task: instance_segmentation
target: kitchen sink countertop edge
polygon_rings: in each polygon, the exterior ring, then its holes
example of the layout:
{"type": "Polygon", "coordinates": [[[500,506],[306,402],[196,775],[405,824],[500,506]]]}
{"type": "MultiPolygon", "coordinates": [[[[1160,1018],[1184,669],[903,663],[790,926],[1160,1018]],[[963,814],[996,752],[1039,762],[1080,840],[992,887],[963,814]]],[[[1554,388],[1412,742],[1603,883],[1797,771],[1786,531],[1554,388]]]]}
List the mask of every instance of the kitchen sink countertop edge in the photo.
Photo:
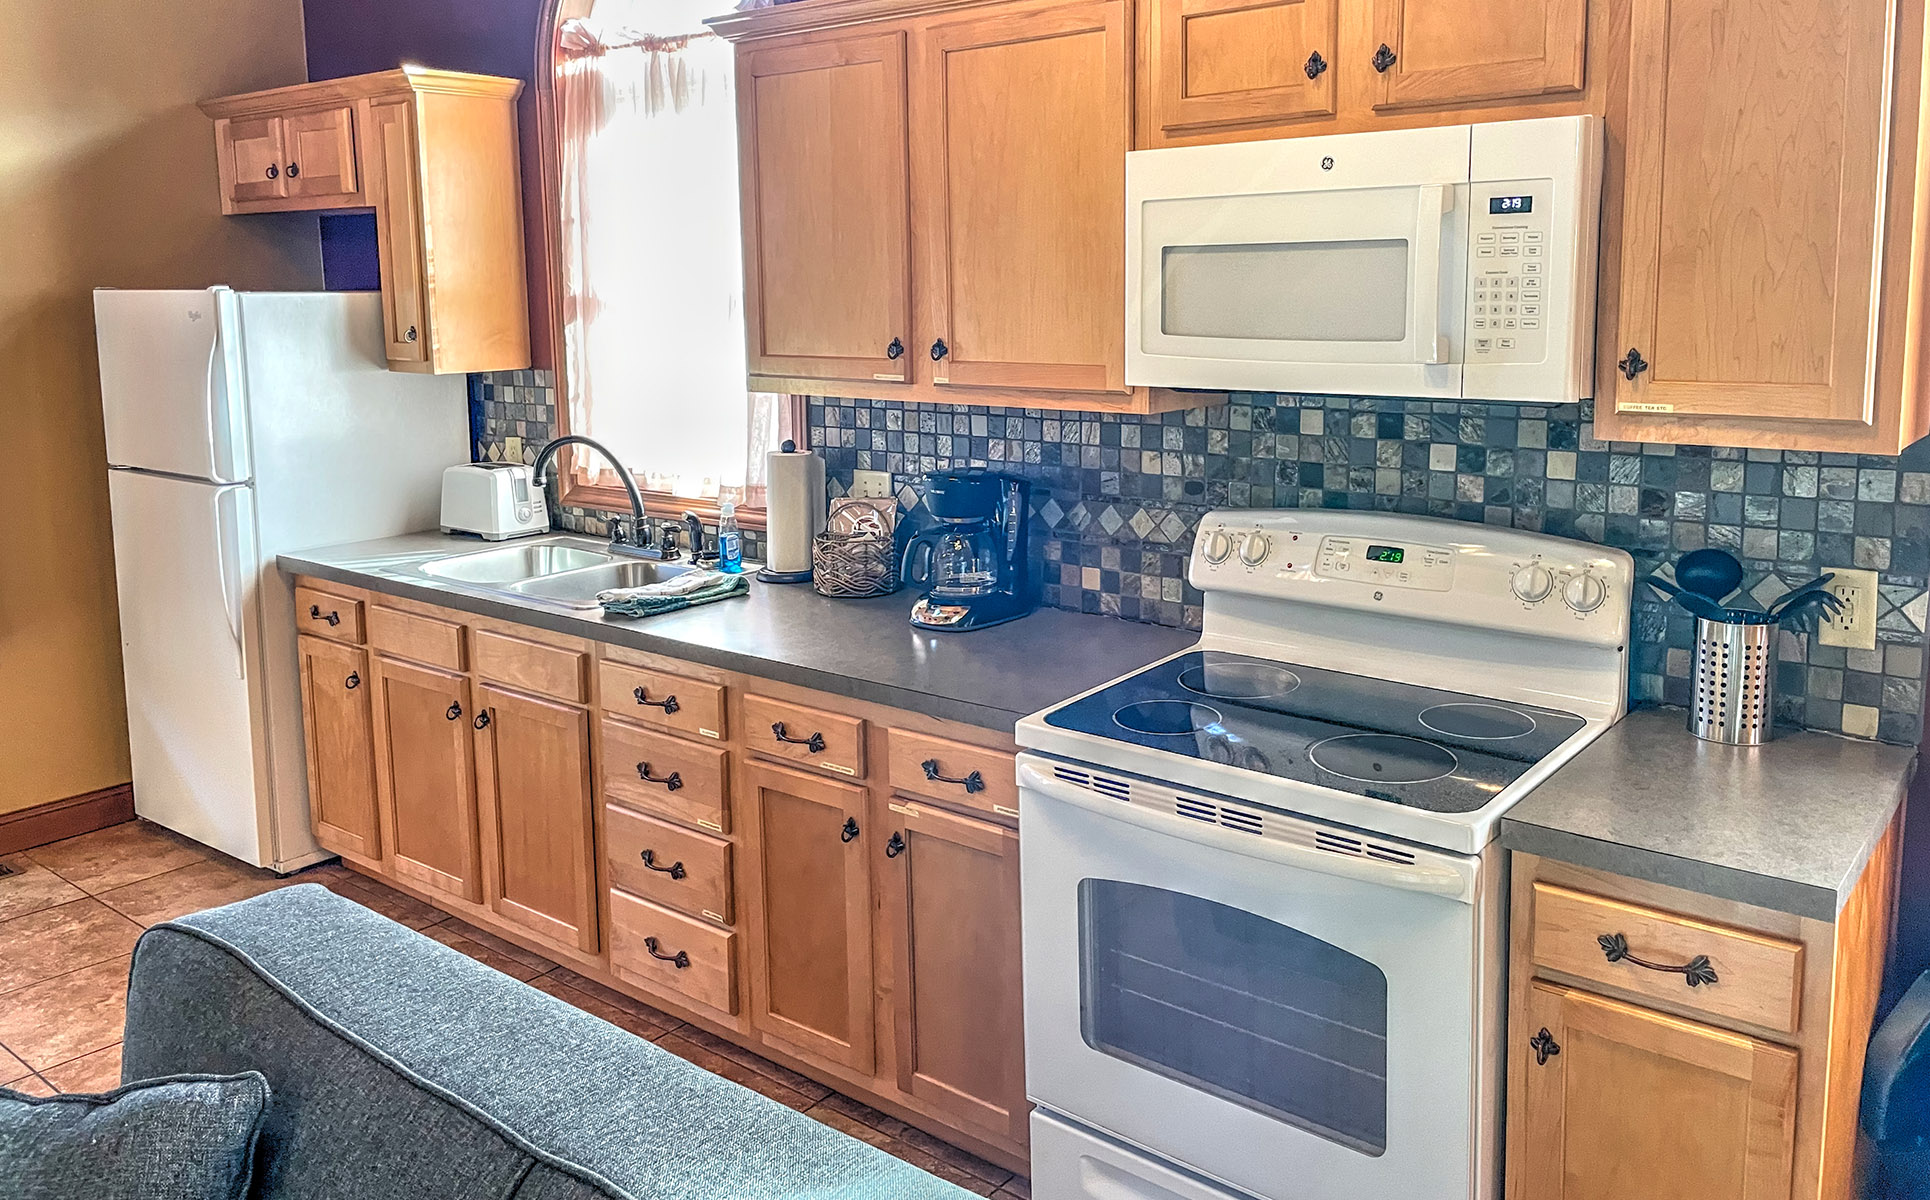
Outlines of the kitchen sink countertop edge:
{"type": "Polygon", "coordinates": [[[282,554],[276,560],[285,574],[303,575],[879,704],[1010,734],[1018,719],[1197,643],[1196,632],[1047,609],[990,629],[948,634],[914,629],[906,619],[918,593],[910,589],[870,600],[839,600],[818,595],[809,585],[770,585],[753,580],[749,595],[641,619],[609,618],[597,610],[570,611],[451,580],[424,576],[416,569],[427,560],[517,546],[429,532],[282,554]]]}
{"type": "Polygon", "coordinates": [[[1789,731],[1758,747],[1730,746],[1701,741],[1687,731],[1684,709],[1658,708],[1634,711],[1569,761],[1504,816],[1499,835],[1501,847],[1818,920],[1834,921],[1906,794],[1916,768],[1917,749],[1813,732],[1789,731]]]}

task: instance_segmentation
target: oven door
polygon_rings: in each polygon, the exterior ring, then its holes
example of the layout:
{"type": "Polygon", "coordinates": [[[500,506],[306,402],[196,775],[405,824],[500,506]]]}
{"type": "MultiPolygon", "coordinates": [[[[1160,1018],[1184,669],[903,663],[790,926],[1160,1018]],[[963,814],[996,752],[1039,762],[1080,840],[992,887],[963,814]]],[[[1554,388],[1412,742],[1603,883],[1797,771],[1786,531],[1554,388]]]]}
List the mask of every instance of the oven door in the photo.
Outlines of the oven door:
{"type": "Polygon", "coordinates": [[[1020,770],[1028,1093],[1037,1103],[1199,1173],[1270,1200],[1353,1200],[1361,1196],[1490,1197],[1497,1187],[1501,869],[1497,863],[1416,849],[1414,863],[1394,863],[1315,848],[1345,831],[1277,815],[1267,837],[1248,831],[1250,815],[1201,819],[1198,799],[1174,807],[1175,792],[1137,781],[1130,803],[1055,777],[1051,761],[1024,755],[1020,770]]]}

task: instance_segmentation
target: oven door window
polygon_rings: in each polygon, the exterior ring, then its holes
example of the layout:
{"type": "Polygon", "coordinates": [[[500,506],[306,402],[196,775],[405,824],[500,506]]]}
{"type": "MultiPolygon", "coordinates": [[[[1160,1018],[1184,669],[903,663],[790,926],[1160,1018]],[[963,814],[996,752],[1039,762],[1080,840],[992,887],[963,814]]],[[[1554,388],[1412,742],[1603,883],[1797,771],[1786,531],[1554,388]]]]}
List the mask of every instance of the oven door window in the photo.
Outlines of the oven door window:
{"type": "Polygon", "coordinates": [[[1408,336],[1409,243],[1401,238],[1240,244],[1167,246],[1162,250],[1161,333],[1173,336],[1289,342],[1404,342],[1408,336]]]}
{"type": "Polygon", "coordinates": [[[1119,881],[1085,879],[1079,884],[1082,1036],[1090,1047],[1374,1157],[1386,1151],[1387,981],[1377,966],[1305,933],[1246,911],[1178,892],[1119,881]]]}

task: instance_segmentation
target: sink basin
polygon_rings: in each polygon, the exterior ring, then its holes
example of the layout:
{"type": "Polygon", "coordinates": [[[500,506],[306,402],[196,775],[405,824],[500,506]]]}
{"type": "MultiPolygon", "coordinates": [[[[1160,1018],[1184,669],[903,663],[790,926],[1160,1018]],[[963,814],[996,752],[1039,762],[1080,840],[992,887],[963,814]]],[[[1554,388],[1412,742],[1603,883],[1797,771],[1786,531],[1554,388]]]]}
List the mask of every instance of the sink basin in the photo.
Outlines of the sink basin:
{"type": "Polygon", "coordinates": [[[492,585],[512,584],[615,562],[616,556],[604,551],[560,542],[533,542],[435,560],[424,564],[419,569],[426,575],[466,583],[492,585]]]}
{"type": "Polygon", "coordinates": [[[532,579],[506,587],[505,591],[534,600],[549,602],[573,608],[596,609],[598,593],[607,589],[639,587],[687,574],[696,568],[690,566],[642,560],[618,560],[544,578],[532,579]]]}

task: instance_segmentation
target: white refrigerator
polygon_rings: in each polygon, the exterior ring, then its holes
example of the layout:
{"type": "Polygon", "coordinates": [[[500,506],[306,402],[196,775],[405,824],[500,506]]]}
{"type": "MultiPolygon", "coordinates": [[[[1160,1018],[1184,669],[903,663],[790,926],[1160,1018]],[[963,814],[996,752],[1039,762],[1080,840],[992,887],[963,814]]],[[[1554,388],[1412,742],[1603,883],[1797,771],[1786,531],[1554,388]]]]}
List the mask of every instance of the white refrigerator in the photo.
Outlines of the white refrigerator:
{"type": "Polygon", "coordinates": [[[277,553],[436,527],[441,471],[469,458],[466,379],[388,371],[378,293],[247,293],[219,287],[199,291],[97,290],[95,301],[135,806],[139,815],[249,863],[285,873],[328,857],[310,835],[292,588],[274,564],[277,553]]]}

